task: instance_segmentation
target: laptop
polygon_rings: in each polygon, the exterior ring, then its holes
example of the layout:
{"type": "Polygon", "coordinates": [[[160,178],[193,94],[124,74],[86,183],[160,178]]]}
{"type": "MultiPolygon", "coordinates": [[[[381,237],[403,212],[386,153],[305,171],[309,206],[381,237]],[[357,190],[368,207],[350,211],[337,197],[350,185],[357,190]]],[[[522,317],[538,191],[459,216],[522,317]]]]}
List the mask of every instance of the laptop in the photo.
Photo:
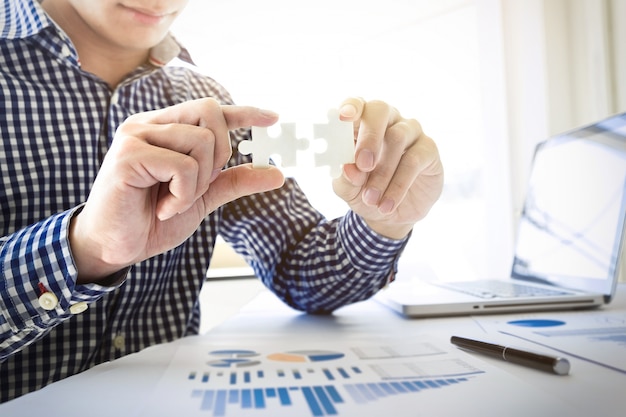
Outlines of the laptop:
{"type": "Polygon", "coordinates": [[[413,274],[411,270],[400,270],[398,280],[374,298],[407,317],[423,317],[592,308],[609,303],[614,295],[620,271],[620,260],[625,233],[626,201],[626,112],[605,119],[593,124],[551,137],[536,145],[522,213],[520,217],[510,276],[502,279],[454,282],[402,280],[402,273],[413,274]]]}

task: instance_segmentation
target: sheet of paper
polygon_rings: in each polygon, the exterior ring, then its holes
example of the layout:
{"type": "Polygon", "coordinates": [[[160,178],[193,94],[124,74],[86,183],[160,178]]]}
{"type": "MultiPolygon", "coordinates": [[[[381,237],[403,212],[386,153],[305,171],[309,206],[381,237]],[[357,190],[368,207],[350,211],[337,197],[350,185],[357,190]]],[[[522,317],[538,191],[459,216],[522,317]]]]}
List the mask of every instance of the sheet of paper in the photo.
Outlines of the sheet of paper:
{"type": "Polygon", "coordinates": [[[329,342],[299,344],[294,342],[256,345],[226,345],[197,337],[193,343],[180,346],[141,416],[273,416],[385,416],[391,412],[394,417],[424,415],[489,415],[495,410],[504,410],[507,416],[540,414],[553,415],[571,412],[567,405],[551,398],[522,381],[453,347],[442,338],[419,337],[395,345],[384,341],[345,345],[329,342]],[[473,413],[466,413],[469,406],[473,413]]]}
{"type": "Polygon", "coordinates": [[[590,312],[547,313],[509,316],[486,316],[473,318],[488,332],[497,332],[521,338],[597,364],[626,374],[626,313],[620,312],[615,313],[598,311],[590,312]]]}

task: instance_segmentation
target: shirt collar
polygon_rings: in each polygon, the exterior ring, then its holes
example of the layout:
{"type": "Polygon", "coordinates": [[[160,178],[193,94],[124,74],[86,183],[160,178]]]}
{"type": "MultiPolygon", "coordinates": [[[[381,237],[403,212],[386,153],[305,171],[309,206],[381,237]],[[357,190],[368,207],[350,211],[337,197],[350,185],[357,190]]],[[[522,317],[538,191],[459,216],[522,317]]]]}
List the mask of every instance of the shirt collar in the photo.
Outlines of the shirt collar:
{"type": "MultiPolygon", "coordinates": [[[[5,10],[6,14],[4,19],[0,21],[0,37],[7,39],[21,39],[30,37],[36,35],[48,27],[56,27],[56,24],[48,16],[41,6],[39,0],[22,0],[18,1],[9,1],[4,3],[5,10]]],[[[150,51],[149,63],[156,67],[160,67],[164,66],[175,58],[178,58],[190,64],[194,64],[188,51],[169,33],[163,40],[150,51]]]]}
{"type": "Polygon", "coordinates": [[[193,65],[194,63],[187,49],[183,47],[181,43],[175,39],[171,33],[167,33],[169,34],[158,44],[151,49],[149,59],[150,64],[156,67],[161,67],[166,65],[175,58],[178,58],[188,63],[193,65]]]}
{"type": "Polygon", "coordinates": [[[6,13],[4,17],[0,22],[0,36],[5,39],[19,39],[33,36],[52,24],[52,22],[40,5],[38,1],[32,0],[25,0],[21,1],[12,1],[4,2],[3,6],[6,13]]]}

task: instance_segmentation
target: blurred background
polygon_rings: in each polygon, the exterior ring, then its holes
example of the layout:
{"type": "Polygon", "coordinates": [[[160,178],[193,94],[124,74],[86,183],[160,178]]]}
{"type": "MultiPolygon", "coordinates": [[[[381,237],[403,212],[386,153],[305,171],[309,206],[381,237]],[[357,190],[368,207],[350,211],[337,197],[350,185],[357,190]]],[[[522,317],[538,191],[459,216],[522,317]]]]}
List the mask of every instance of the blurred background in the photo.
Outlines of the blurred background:
{"type": "MultiPolygon", "coordinates": [[[[174,35],[189,49],[200,71],[223,83],[238,104],[261,106],[281,113],[281,122],[306,123],[311,120],[323,120],[327,111],[351,95],[384,100],[397,107],[404,116],[418,118],[426,133],[436,140],[447,172],[444,193],[427,218],[417,225],[402,262],[406,271],[447,280],[509,275],[516,224],[522,205],[528,173],[535,144],[552,135],[626,110],[626,0],[317,0],[313,2],[286,2],[282,0],[192,0],[173,28],[174,35]]],[[[296,177],[316,207],[330,218],[344,214],[347,206],[332,193],[330,177],[310,169],[288,173],[296,177]]],[[[220,244],[209,275],[229,276],[228,267],[241,267],[241,261],[220,244]]]]}

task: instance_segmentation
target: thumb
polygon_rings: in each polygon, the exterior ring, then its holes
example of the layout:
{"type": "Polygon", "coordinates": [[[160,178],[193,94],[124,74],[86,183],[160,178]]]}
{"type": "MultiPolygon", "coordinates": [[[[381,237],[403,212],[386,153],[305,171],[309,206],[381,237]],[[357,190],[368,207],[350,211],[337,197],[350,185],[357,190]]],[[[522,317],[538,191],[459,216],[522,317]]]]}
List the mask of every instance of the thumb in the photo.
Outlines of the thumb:
{"type": "Polygon", "coordinates": [[[204,195],[205,206],[208,214],[223,205],[238,198],[249,195],[279,188],[283,185],[285,179],[281,171],[277,167],[261,168],[252,168],[252,164],[244,164],[223,170],[211,184],[208,191],[204,195]]]}

